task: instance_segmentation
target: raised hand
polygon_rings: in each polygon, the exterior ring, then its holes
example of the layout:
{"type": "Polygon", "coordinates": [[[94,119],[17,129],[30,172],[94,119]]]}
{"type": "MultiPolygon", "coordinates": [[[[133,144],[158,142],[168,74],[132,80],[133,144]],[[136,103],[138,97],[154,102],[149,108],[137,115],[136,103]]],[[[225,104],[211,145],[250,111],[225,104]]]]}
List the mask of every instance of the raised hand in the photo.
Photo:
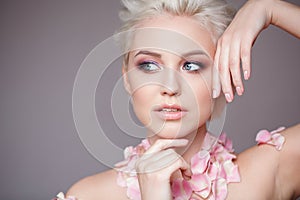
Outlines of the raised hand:
{"type": "Polygon", "coordinates": [[[246,81],[251,77],[251,49],[256,39],[260,32],[271,24],[275,25],[300,38],[300,8],[289,3],[277,0],[249,0],[237,13],[232,22],[218,41],[215,57],[213,83],[213,94],[214,98],[218,97],[222,90],[228,102],[232,102],[234,98],[233,87],[239,96],[244,93],[244,87],[242,77],[242,75],[246,81]]]}

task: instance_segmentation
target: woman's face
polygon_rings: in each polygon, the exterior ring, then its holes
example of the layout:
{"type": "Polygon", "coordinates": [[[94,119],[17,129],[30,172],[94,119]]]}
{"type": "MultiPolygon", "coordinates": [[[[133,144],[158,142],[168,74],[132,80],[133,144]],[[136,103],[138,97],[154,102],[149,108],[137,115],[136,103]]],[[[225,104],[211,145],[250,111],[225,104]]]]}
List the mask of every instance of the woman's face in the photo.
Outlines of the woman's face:
{"type": "Polygon", "coordinates": [[[147,127],[149,131],[148,135],[154,134],[159,137],[169,139],[186,137],[191,133],[197,131],[199,127],[205,126],[205,122],[209,119],[212,105],[211,90],[211,75],[215,50],[215,46],[211,38],[211,34],[203,28],[193,19],[186,17],[159,16],[150,20],[144,21],[134,35],[130,53],[129,52],[128,63],[123,68],[125,87],[132,97],[133,107],[136,115],[141,122],[147,127]]]}

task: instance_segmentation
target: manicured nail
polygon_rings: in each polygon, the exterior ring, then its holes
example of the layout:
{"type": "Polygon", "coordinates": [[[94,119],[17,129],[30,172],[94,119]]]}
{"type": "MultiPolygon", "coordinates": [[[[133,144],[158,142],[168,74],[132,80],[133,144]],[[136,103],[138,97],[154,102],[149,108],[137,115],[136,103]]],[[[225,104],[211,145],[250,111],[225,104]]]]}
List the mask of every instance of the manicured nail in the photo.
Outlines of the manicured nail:
{"type": "Polygon", "coordinates": [[[249,74],[247,70],[245,70],[244,73],[244,79],[247,80],[249,79],[249,74]]]}
{"type": "Polygon", "coordinates": [[[217,93],[216,89],[213,89],[213,98],[217,98],[217,93]]]}
{"type": "Polygon", "coordinates": [[[241,88],[242,87],[237,86],[239,87],[236,87],[237,94],[240,96],[244,93],[243,92],[241,88]]]}
{"type": "Polygon", "coordinates": [[[225,97],[228,102],[232,102],[232,99],[230,94],[229,93],[225,93],[225,97]]]}

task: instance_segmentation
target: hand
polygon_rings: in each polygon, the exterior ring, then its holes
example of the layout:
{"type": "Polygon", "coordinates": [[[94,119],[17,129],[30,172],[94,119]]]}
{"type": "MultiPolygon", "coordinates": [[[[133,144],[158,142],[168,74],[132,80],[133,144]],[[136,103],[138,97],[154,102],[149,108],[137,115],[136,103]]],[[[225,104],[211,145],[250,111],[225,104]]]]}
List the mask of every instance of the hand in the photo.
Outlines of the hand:
{"type": "Polygon", "coordinates": [[[182,147],[187,145],[188,141],[184,139],[167,140],[157,140],[143,155],[136,163],[136,170],[138,173],[138,177],[141,194],[143,200],[154,199],[162,199],[166,200],[169,199],[173,199],[172,196],[170,184],[171,180],[170,181],[171,176],[175,171],[180,170],[187,176],[191,176],[190,168],[183,158],[175,152],[174,147],[182,147]]]}
{"type": "Polygon", "coordinates": [[[249,0],[237,13],[233,20],[221,37],[219,38],[215,57],[213,81],[213,94],[214,98],[218,97],[221,91],[221,87],[227,101],[232,103],[234,96],[232,86],[234,87],[238,95],[243,95],[244,89],[241,73],[243,73],[244,79],[249,80],[251,73],[251,50],[252,46],[260,32],[265,28],[268,27],[272,20],[272,9],[273,3],[277,0],[249,0]],[[242,72],[241,69],[240,65],[242,65],[242,72]]]}

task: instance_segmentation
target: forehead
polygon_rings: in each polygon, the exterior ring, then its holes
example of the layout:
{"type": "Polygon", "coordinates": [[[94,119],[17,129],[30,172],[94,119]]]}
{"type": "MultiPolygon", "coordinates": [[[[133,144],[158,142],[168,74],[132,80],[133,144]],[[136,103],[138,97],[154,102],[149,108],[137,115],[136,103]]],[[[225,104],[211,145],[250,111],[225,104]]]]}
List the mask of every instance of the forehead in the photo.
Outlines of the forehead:
{"type": "Polygon", "coordinates": [[[206,53],[209,57],[213,58],[215,51],[215,46],[212,40],[212,36],[209,31],[204,28],[198,23],[193,19],[186,17],[159,16],[157,17],[143,21],[137,29],[135,30],[131,47],[131,51],[142,49],[158,49],[166,51],[171,52],[178,55],[183,55],[187,52],[191,52],[202,51],[206,53]]]}

